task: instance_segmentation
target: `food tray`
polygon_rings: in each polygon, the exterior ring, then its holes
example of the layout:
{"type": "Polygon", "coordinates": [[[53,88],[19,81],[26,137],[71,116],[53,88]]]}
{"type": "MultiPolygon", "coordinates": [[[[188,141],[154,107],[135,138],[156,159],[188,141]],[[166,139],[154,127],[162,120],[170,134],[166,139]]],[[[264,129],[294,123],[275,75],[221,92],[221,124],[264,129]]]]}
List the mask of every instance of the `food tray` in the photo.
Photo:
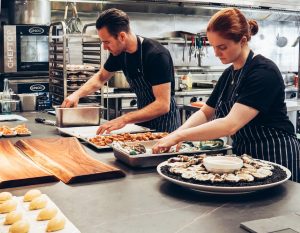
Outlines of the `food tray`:
{"type": "MultiPolygon", "coordinates": [[[[144,153],[146,154],[131,155],[123,150],[119,148],[115,145],[112,145],[113,151],[116,158],[133,167],[154,167],[166,160],[170,158],[180,154],[191,155],[205,153],[211,154],[212,153],[226,153],[228,149],[229,150],[232,149],[232,146],[226,145],[223,148],[211,150],[201,150],[187,151],[175,152],[158,154],[144,153]]],[[[138,142],[139,143],[145,146],[147,151],[147,152],[152,150],[151,149],[155,144],[158,141],[152,140],[154,141],[138,142]]],[[[136,144],[137,142],[129,142],[128,145],[132,144],[136,144]]]]}
{"type": "MultiPolygon", "coordinates": [[[[58,131],[63,134],[65,134],[76,137],[78,138],[97,149],[105,149],[112,148],[109,146],[98,146],[93,143],[91,143],[88,139],[96,136],[97,128],[98,130],[99,126],[90,126],[88,127],[73,127],[63,128],[57,127],[58,131]]],[[[117,130],[111,131],[111,134],[132,133],[139,133],[152,131],[148,128],[144,127],[133,124],[127,124],[126,126],[121,129],[117,130]]]]}
{"type": "MultiPolygon", "coordinates": [[[[33,210],[29,211],[29,203],[31,202],[23,202],[23,196],[19,196],[21,197],[13,197],[17,202],[17,210],[23,213],[23,219],[25,219],[29,222],[30,226],[30,233],[35,233],[46,232],[46,227],[48,223],[48,221],[37,221],[35,220],[40,210],[33,210]]],[[[58,211],[57,215],[60,215],[64,217],[66,221],[64,229],[55,232],[60,233],[80,233],[80,231],[75,227],[71,221],[67,219],[65,215],[62,212],[55,204],[47,195],[44,194],[47,200],[47,207],[54,206],[58,211]]],[[[3,223],[5,219],[6,214],[0,214],[0,232],[3,233],[8,233],[9,231],[9,227],[12,225],[4,225],[3,223]]]]}

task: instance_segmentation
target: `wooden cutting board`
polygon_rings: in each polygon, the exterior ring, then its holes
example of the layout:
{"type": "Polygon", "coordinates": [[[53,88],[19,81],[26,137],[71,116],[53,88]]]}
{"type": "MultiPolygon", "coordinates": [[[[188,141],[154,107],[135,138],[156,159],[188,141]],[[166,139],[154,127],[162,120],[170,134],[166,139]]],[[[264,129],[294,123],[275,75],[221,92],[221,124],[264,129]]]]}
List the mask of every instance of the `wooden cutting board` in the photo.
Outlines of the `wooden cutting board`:
{"type": "Polygon", "coordinates": [[[76,137],[69,137],[67,138],[53,138],[31,139],[25,139],[17,141],[15,145],[20,149],[37,164],[44,168],[50,172],[65,183],[75,183],[85,181],[91,181],[109,178],[116,178],[125,176],[125,174],[120,170],[114,167],[105,164],[95,159],[88,155],[76,137]]]}
{"type": "Polygon", "coordinates": [[[9,140],[1,140],[0,143],[0,188],[6,188],[41,183],[57,181],[58,179],[54,176],[38,166],[19,152],[9,140]]]}

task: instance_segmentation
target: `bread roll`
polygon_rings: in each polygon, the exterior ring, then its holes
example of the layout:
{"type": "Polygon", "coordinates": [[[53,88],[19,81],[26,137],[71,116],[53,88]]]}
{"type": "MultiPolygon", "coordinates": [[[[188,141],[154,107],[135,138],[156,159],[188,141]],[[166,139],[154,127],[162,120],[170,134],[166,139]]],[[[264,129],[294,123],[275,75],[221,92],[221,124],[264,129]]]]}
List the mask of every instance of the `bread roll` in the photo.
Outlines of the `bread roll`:
{"type": "Polygon", "coordinates": [[[53,218],[48,222],[46,230],[46,232],[51,232],[61,230],[65,227],[65,218],[61,216],[57,216],[53,218]]]}
{"type": "Polygon", "coordinates": [[[47,203],[47,199],[45,195],[40,195],[42,196],[37,197],[30,202],[29,206],[29,210],[36,210],[41,209],[45,207],[46,207],[47,203]]]}
{"type": "Polygon", "coordinates": [[[20,220],[16,222],[9,228],[9,233],[28,233],[30,228],[30,227],[29,223],[25,220],[20,220]]]}
{"type": "Polygon", "coordinates": [[[33,190],[29,190],[24,196],[23,201],[25,202],[29,202],[36,198],[37,197],[38,197],[42,194],[40,190],[36,189],[31,189],[33,190]]]}
{"type": "Polygon", "coordinates": [[[22,213],[19,211],[13,211],[9,213],[6,216],[4,223],[4,225],[9,225],[13,224],[18,221],[22,219],[22,213]]]}
{"type": "Polygon", "coordinates": [[[39,213],[37,217],[37,221],[40,221],[49,220],[56,216],[57,212],[57,208],[53,207],[45,207],[47,208],[43,208],[39,213]]]}

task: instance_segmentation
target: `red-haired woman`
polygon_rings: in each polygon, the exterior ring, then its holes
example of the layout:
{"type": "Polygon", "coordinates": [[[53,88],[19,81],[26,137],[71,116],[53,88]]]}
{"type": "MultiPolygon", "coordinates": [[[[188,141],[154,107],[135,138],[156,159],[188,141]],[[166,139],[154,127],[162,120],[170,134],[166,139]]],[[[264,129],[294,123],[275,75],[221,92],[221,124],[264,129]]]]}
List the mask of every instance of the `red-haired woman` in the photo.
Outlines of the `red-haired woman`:
{"type": "Polygon", "coordinates": [[[233,64],[224,71],[207,103],[199,111],[194,114],[177,130],[157,143],[153,148],[153,152],[157,153],[163,150],[168,150],[171,146],[183,141],[209,140],[229,135],[233,138],[233,153],[240,155],[246,153],[256,158],[271,161],[287,167],[292,171],[292,180],[300,182],[300,144],[295,136],[294,128],[287,115],[287,110],[285,102],[284,83],[278,67],[270,60],[259,54],[254,54],[248,45],[248,41],[258,32],[258,26],[256,21],[252,20],[247,21],[246,17],[236,8],[227,8],[221,10],[211,17],[207,27],[207,37],[216,55],[223,64],[233,64]]]}

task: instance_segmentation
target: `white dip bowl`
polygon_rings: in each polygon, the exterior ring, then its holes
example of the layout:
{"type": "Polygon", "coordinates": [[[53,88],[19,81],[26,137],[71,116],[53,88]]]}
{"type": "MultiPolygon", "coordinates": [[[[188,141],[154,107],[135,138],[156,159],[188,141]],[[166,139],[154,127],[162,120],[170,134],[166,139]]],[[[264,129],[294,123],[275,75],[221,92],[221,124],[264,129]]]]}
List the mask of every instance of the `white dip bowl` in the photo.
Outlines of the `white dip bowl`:
{"type": "Polygon", "coordinates": [[[239,158],[235,157],[227,156],[209,156],[203,159],[203,163],[207,171],[214,173],[231,173],[237,170],[241,169],[241,168],[243,165],[243,160],[239,158]]]}

